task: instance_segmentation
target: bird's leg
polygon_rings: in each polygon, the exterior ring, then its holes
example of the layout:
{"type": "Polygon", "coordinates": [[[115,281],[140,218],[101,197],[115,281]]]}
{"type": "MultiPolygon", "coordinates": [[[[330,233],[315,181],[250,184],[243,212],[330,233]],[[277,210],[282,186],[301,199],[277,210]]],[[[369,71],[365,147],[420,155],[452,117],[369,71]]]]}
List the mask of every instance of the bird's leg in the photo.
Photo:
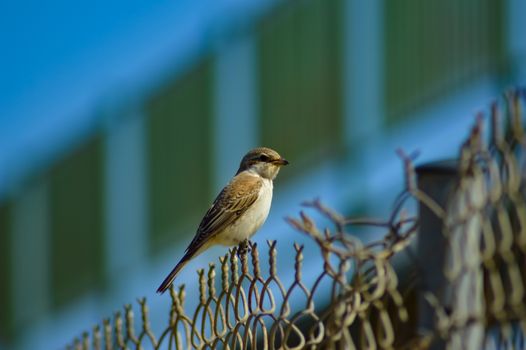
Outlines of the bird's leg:
{"type": "Polygon", "coordinates": [[[246,254],[250,251],[250,244],[249,239],[244,239],[238,246],[237,251],[238,257],[240,257],[246,254]]]}

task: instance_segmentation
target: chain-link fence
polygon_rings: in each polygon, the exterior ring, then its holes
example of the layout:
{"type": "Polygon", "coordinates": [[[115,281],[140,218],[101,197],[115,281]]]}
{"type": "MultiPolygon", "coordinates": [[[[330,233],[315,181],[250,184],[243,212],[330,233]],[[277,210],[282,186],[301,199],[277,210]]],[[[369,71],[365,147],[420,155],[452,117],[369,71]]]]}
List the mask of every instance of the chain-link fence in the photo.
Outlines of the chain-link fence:
{"type": "Polygon", "coordinates": [[[461,349],[523,349],[526,326],[526,188],[526,138],[522,122],[526,91],[517,89],[509,92],[493,104],[486,116],[479,116],[468,138],[461,148],[458,160],[422,166],[415,170],[412,157],[399,152],[405,168],[405,189],[395,202],[393,211],[387,220],[347,219],[316,200],[306,203],[333,223],[324,229],[305,213],[287,220],[293,228],[307,235],[318,247],[319,255],[308,259],[319,259],[320,272],[306,282],[303,275],[304,246],[294,245],[295,259],[287,257],[294,266],[278,273],[276,262],[278,242],[268,242],[268,271],[262,271],[259,257],[260,247],[254,244],[248,254],[238,256],[235,248],[208,269],[199,271],[199,302],[194,313],[186,313],[184,287],[170,290],[171,306],[166,327],[156,330],[151,329],[146,299],[139,300],[140,321],[135,321],[131,305],[74,341],[71,349],[203,349],[419,349],[438,348],[461,349]],[[386,231],[381,239],[366,243],[352,235],[355,228],[362,225],[378,227],[386,231]],[[420,206],[419,215],[411,215],[404,209],[409,201],[416,201],[420,206]],[[290,283],[283,283],[285,273],[294,275],[290,283]],[[394,263],[402,255],[409,264],[394,263]]]}

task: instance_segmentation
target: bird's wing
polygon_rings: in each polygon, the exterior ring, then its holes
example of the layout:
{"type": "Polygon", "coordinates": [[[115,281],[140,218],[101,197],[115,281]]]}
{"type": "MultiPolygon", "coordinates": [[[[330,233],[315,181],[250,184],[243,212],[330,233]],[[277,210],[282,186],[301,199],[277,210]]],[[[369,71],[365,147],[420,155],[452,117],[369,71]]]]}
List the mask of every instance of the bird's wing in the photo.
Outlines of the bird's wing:
{"type": "Polygon", "coordinates": [[[249,174],[244,171],[234,177],[230,183],[221,191],[202,220],[198,228],[196,235],[188,247],[186,252],[191,254],[201,247],[204,243],[238,219],[257,199],[262,185],[262,181],[260,177],[249,174]]]}
{"type": "Polygon", "coordinates": [[[221,191],[202,220],[198,228],[196,235],[187,248],[183,257],[165,279],[156,292],[162,293],[168,289],[179,272],[208,241],[238,219],[257,199],[262,185],[262,180],[258,177],[245,172],[241,172],[221,191]]]}

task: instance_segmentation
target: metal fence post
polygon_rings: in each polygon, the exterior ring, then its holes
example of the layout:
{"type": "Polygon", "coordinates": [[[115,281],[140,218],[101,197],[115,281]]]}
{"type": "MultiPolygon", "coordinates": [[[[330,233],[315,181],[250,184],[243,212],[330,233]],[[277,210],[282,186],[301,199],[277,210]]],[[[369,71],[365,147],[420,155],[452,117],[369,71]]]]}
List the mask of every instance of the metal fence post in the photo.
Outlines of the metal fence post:
{"type": "MultiPolygon", "coordinates": [[[[446,253],[446,239],[443,234],[443,223],[441,218],[420,201],[419,206],[419,217],[420,227],[417,240],[417,255],[419,264],[418,305],[418,317],[417,330],[422,336],[436,329],[434,317],[436,312],[431,305],[425,299],[425,293],[429,292],[436,296],[442,305],[445,298],[445,287],[447,283],[443,270],[446,253]]],[[[419,190],[432,199],[440,206],[444,208],[451,193],[458,181],[458,163],[454,160],[430,162],[416,168],[419,190]]],[[[435,341],[431,349],[443,348],[443,344],[439,344],[435,341]]]]}

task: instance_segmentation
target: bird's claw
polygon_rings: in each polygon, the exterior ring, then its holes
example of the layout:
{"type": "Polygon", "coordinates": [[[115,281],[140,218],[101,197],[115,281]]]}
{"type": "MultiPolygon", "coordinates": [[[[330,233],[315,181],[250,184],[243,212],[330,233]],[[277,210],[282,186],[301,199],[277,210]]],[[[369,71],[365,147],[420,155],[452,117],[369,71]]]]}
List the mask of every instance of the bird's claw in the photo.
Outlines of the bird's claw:
{"type": "Polygon", "coordinates": [[[250,252],[251,248],[251,244],[249,240],[247,239],[246,239],[240,243],[237,248],[237,254],[239,258],[240,258],[250,252]]]}

